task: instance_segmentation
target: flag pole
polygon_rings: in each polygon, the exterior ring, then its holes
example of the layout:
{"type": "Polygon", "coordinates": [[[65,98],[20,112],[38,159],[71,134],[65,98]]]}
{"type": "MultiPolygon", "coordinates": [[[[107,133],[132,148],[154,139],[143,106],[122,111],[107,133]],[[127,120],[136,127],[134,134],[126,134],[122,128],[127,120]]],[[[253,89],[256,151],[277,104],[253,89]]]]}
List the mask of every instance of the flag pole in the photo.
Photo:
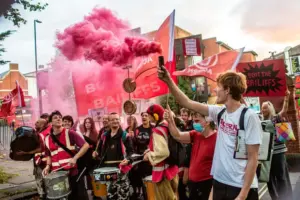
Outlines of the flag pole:
{"type": "Polygon", "coordinates": [[[25,125],[23,113],[21,99],[20,90],[20,86],[17,80],[16,81],[18,92],[18,108],[20,109],[21,113],[21,115],[23,126],[25,125]]]}

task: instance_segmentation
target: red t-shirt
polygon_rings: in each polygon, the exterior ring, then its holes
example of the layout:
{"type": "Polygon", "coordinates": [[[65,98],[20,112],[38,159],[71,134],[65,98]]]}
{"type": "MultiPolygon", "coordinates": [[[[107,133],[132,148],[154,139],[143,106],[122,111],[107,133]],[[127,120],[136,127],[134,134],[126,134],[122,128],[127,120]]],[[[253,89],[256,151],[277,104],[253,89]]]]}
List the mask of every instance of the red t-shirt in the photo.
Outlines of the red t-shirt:
{"type": "Polygon", "coordinates": [[[190,165],[189,172],[189,180],[193,181],[194,182],[198,182],[210,179],[212,178],[211,174],[210,176],[213,159],[215,146],[216,142],[217,134],[215,133],[212,135],[206,138],[200,133],[194,130],[190,132],[190,135],[192,146],[190,165]]]}

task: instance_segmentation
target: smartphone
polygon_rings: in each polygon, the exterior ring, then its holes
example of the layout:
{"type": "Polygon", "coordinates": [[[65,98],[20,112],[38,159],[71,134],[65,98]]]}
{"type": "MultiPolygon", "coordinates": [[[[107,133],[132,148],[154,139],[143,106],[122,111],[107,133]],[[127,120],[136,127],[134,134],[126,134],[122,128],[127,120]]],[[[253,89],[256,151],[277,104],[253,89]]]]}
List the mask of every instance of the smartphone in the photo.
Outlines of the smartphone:
{"type": "Polygon", "coordinates": [[[158,60],[159,58],[159,67],[165,66],[164,65],[164,57],[163,56],[159,56],[158,60]]]}

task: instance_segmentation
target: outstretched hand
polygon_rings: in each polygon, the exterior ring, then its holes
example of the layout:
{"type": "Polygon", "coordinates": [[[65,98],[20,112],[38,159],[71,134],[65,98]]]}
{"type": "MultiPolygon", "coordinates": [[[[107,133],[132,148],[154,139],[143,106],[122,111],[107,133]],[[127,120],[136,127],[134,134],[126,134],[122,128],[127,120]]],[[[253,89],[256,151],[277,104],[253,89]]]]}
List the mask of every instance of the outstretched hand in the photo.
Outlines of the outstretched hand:
{"type": "Polygon", "coordinates": [[[167,104],[164,114],[164,118],[169,124],[173,123],[171,124],[175,124],[175,121],[173,115],[174,115],[171,109],[170,110],[170,106],[167,104]]]}
{"type": "Polygon", "coordinates": [[[159,79],[165,82],[167,82],[171,80],[171,78],[170,74],[167,69],[163,66],[157,66],[157,71],[159,79]]]}

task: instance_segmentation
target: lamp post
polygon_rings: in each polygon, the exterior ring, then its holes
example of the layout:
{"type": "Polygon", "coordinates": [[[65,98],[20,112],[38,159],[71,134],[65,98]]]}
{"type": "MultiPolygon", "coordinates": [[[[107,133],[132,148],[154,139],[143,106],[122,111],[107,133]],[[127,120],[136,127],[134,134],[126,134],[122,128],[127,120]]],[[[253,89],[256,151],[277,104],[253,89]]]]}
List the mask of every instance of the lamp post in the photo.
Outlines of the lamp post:
{"type": "MultiPolygon", "coordinates": [[[[36,24],[39,23],[43,23],[40,21],[35,19],[34,22],[34,40],[35,56],[35,66],[36,80],[37,81],[38,63],[37,65],[37,49],[36,34],[36,24]]],[[[37,93],[39,104],[39,113],[41,116],[42,112],[42,107],[41,96],[40,91],[38,87],[38,83],[36,82],[37,88],[37,93]]]]}

